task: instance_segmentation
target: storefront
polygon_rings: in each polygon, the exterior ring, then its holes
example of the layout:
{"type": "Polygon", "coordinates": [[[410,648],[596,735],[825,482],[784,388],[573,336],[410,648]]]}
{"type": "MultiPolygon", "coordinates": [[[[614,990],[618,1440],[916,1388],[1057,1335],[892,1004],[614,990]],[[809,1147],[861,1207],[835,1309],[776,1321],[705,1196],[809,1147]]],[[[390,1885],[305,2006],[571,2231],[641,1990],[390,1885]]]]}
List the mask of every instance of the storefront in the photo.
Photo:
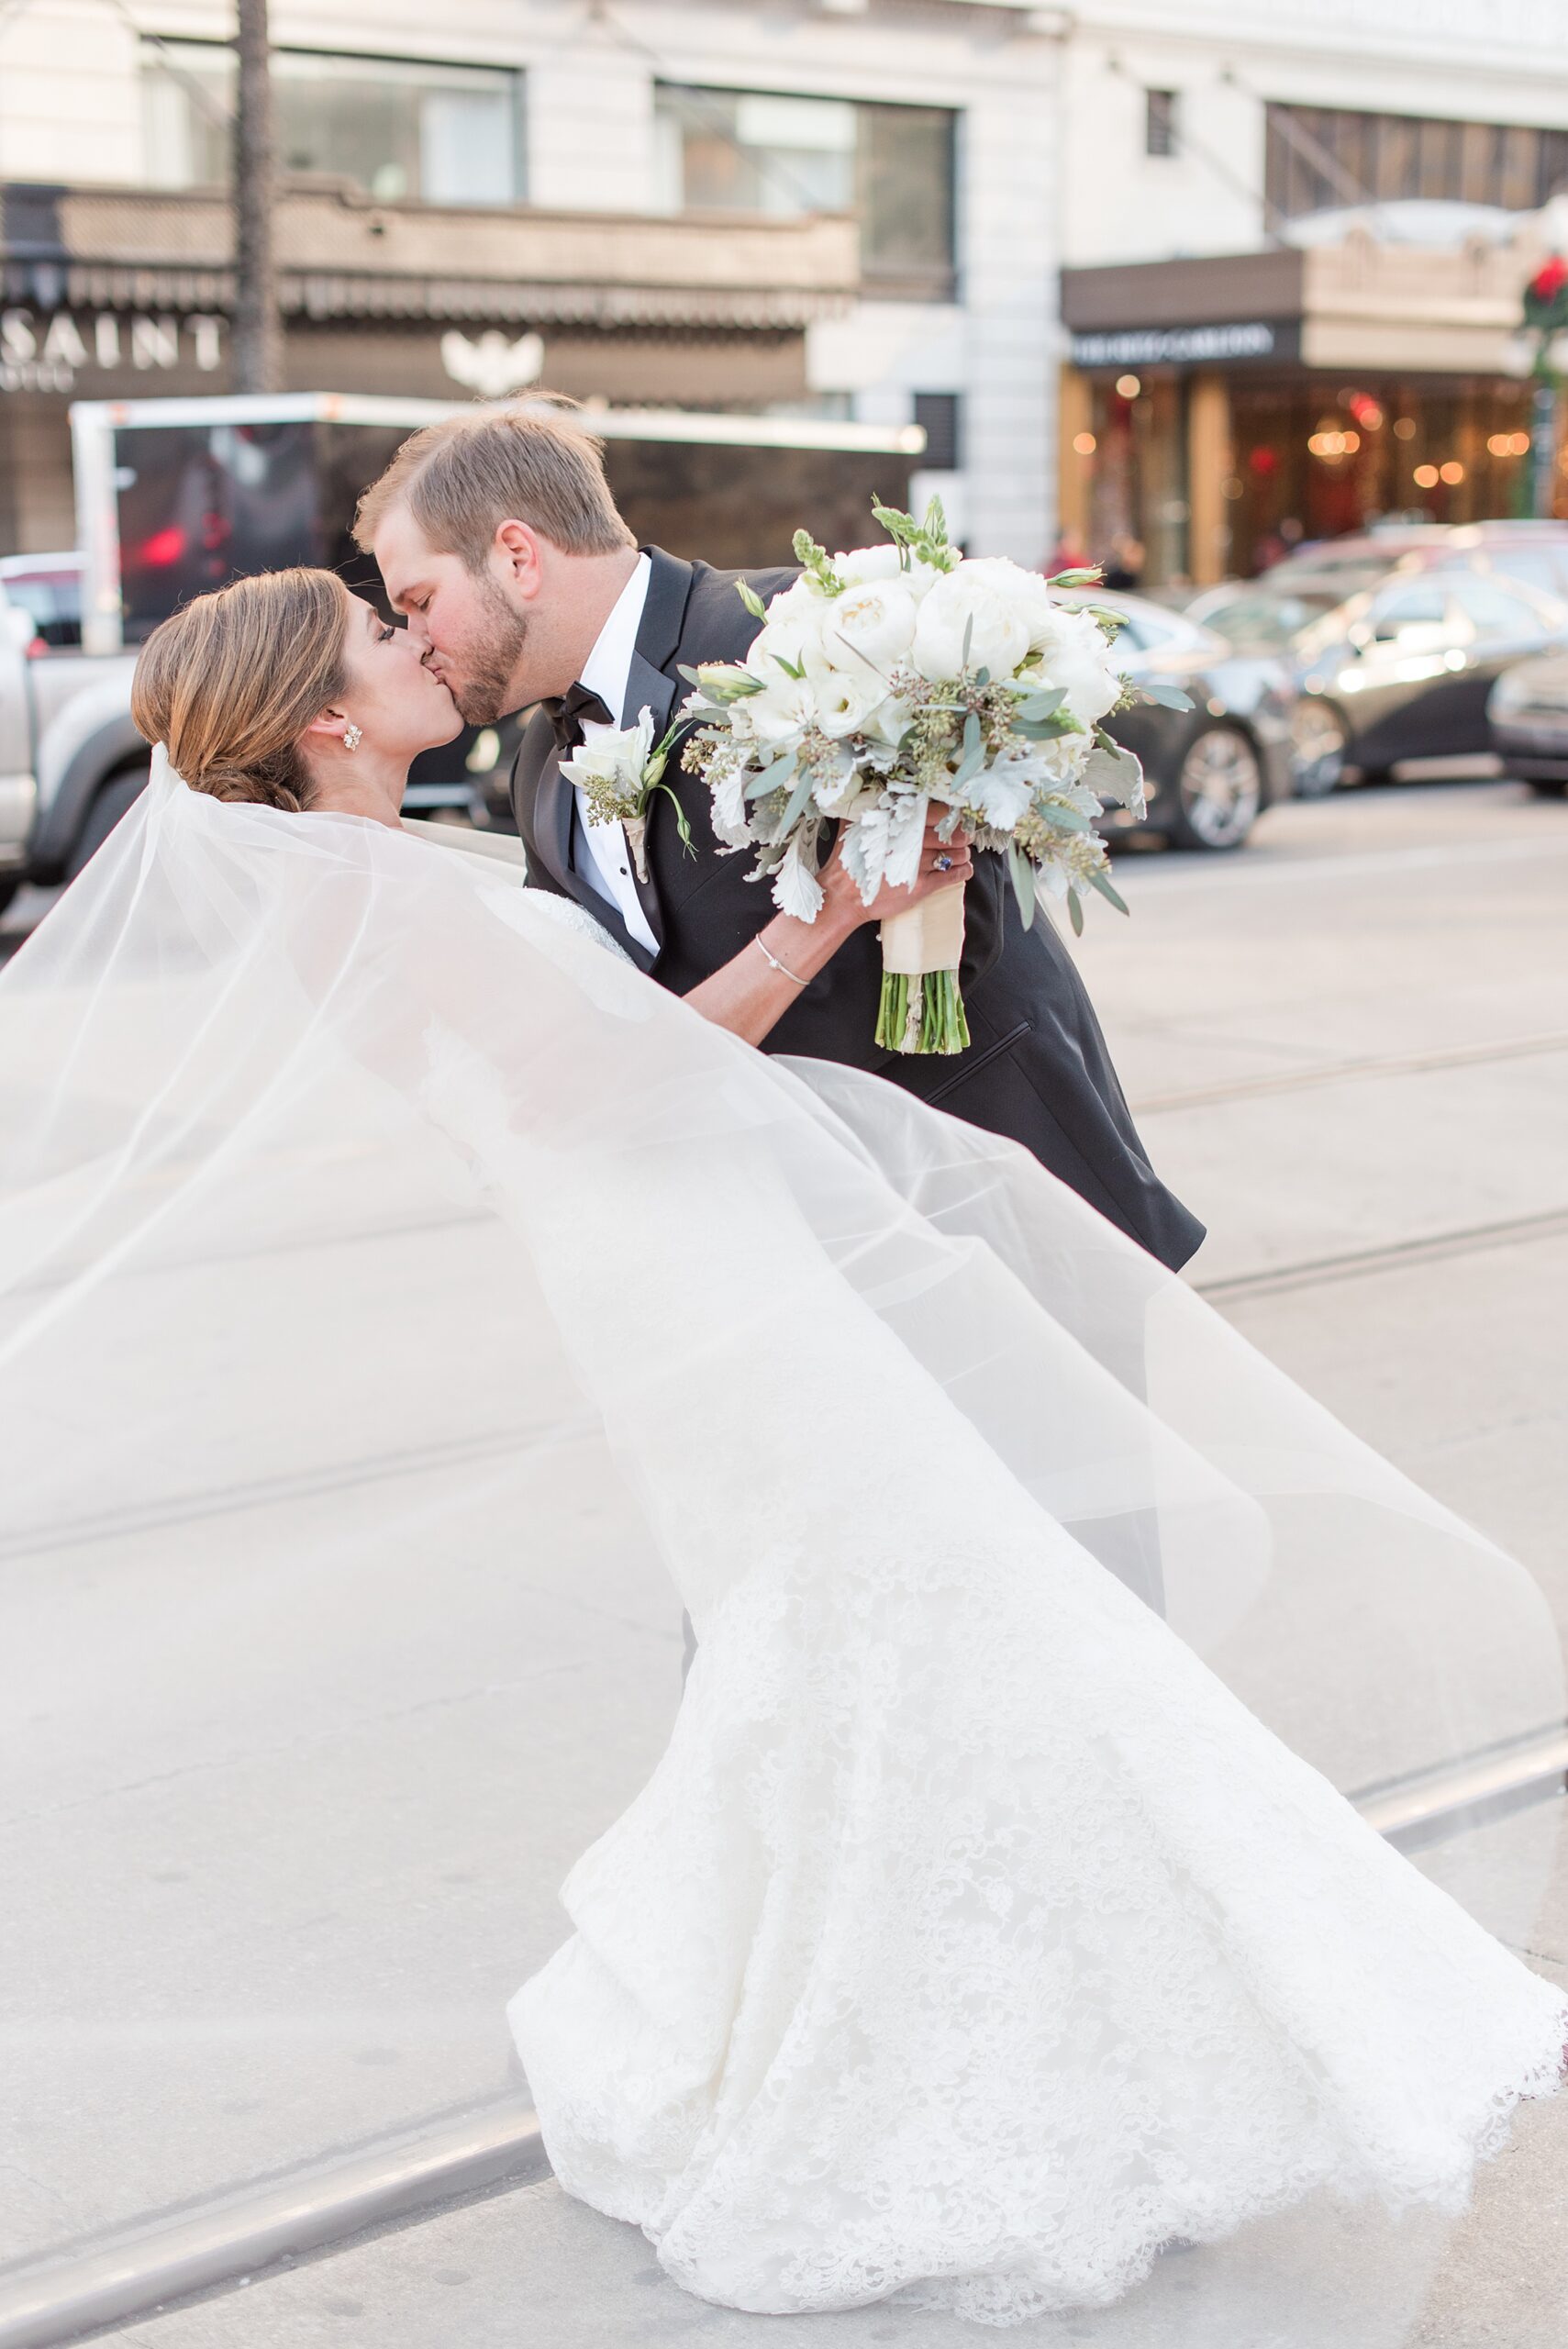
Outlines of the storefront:
{"type": "MultiPolygon", "coordinates": [[[[431,398],[496,397],[540,384],[590,402],[757,412],[806,403],[806,327],[844,308],[859,281],[854,225],[839,218],[706,224],[615,216],[459,210],[363,202],[341,188],[291,191],[278,206],[286,389],[431,398]]],[[[227,205],[213,196],[143,189],[9,189],[0,217],[0,551],[39,551],[73,543],[75,525],[68,417],[72,401],[228,392],[232,294],[227,205]]]]}
{"type": "MultiPolygon", "coordinates": [[[[1062,306],[1071,342],[1062,387],[1060,484],[1062,540],[1158,584],[1256,573],[1298,540],[1336,536],[1391,516],[1454,523],[1529,511],[1530,388],[1515,368],[1521,289],[1541,254],[1529,240],[1456,252],[1381,246],[1362,236],[1332,247],[1063,273],[1062,306]]],[[[1560,472],[1559,510],[1568,513],[1568,476],[1560,472]]]]}

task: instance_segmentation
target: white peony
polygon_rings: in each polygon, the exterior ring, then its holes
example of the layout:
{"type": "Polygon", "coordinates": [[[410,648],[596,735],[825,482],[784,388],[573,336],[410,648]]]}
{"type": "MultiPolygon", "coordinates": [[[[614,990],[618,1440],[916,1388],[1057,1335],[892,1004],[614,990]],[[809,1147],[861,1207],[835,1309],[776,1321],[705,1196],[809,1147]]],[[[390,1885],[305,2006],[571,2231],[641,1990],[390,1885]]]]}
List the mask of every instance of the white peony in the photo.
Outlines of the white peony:
{"type": "Polygon", "coordinates": [[[831,568],[840,578],[851,585],[868,582],[887,580],[899,574],[901,568],[899,549],[895,543],[889,543],[834,554],[831,558],[831,568]]]}
{"type": "Polygon", "coordinates": [[[1033,681],[1065,692],[1065,710],[1082,726],[1092,729],[1120,699],[1124,681],[1115,667],[1111,647],[1089,613],[1051,603],[1037,628],[1028,675],[1033,681]]]}
{"type": "Polygon", "coordinates": [[[940,683],[956,678],[963,669],[966,640],[971,669],[986,668],[994,678],[1010,677],[1029,651],[1029,629],[1019,597],[1005,584],[985,575],[988,565],[964,562],[955,571],[937,579],[920,605],[913,645],[914,663],[928,679],[940,683]]]}
{"type": "Polygon", "coordinates": [[[907,654],[915,634],[917,613],[916,601],[901,579],[895,576],[851,587],[825,609],[820,640],[821,655],[828,664],[852,671],[871,665],[884,680],[892,667],[907,654]]]}

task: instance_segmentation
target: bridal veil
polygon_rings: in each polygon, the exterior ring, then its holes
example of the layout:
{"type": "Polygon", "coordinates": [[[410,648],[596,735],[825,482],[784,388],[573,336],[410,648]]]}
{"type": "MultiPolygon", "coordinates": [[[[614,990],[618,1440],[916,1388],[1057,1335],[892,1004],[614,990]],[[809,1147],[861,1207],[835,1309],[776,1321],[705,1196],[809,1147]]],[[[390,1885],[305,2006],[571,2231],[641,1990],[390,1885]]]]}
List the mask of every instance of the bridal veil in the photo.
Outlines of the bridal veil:
{"type": "MultiPolygon", "coordinates": [[[[1552,1622],[1526,1573],[1378,1458],[1257,1355],[1204,1303],[1015,1149],[851,1070],[765,1059],[560,923],[508,871],[358,819],[216,805],[163,773],[0,978],[0,1631],[6,1803],[6,2259],[27,2261],[484,2099],[505,2082],[504,2002],[563,1936],[556,1888],[657,1764],[678,1700],[681,1605],[702,1633],[766,1556],[788,1551],[831,1578],[837,1545],[874,1542],[889,1496],[973,1475],[979,1455],[1137,1590],[1270,1729],[1365,1807],[1431,1785],[1561,1723],[1563,1698],[1552,1622]],[[951,1419],[950,1451],[900,1442],[937,1388],[951,1419]]],[[[1073,2334],[1118,2349],[1411,2341],[1447,2222],[1296,2215],[1157,2274],[1158,2324],[1132,2300],[1073,2334]]],[[[1423,1854],[1440,1882],[1515,1946],[1527,1941],[1555,1824],[1551,1805],[1423,1854]]]]}

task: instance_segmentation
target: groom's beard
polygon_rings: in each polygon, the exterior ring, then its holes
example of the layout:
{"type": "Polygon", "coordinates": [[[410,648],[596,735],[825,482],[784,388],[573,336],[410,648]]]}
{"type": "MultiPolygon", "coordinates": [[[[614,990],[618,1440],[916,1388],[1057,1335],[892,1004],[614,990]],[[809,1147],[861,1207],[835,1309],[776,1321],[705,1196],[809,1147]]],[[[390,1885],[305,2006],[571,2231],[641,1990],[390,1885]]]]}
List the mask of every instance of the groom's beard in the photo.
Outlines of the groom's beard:
{"type": "Polygon", "coordinates": [[[480,584],[484,619],[471,644],[464,651],[462,680],[446,677],[461,717],[469,725],[484,726],[493,724],[515,707],[512,684],[529,626],[526,616],[518,613],[495,584],[486,576],[480,584]]]}

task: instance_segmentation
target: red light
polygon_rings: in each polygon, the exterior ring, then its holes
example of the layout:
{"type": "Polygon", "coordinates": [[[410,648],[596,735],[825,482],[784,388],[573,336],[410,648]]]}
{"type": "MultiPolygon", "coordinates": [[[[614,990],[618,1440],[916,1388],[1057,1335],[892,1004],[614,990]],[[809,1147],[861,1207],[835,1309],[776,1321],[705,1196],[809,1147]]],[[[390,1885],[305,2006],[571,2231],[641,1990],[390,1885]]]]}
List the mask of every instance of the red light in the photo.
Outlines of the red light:
{"type": "Polygon", "coordinates": [[[136,559],[145,567],[168,567],[180,561],[186,550],[185,533],[177,526],[171,525],[152,534],[140,544],[136,559]]]}
{"type": "Polygon", "coordinates": [[[1277,452],[1272,446],[1259,445],[1248,452],[1247,463],[1250,471],[1256,475],[1262,476],[1271,475],[1278,470],[1279,460],[1277,452]]]}

